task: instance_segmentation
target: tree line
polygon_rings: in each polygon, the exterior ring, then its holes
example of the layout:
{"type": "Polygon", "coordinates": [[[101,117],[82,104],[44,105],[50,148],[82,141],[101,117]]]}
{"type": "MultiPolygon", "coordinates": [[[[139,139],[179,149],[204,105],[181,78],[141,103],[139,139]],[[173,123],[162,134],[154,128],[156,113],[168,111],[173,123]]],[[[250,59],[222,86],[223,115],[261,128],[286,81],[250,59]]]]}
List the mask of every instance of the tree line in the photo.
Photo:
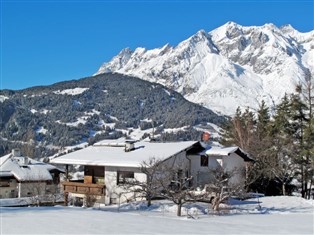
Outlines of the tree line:
{"type": "Polygon", "coordinates": [[[314,83],[312,78],[302,84],[298,85],[294,94],[284,96],[273,111],[262,101],[257,112],[253,112],[248,108],[243,111],[238,108],[234,117],[229,120],[225,126],[222,141],[222,145],[237,145],[252,155],[255,159],[255,163],[250,167],[248,177],[246,184],[247,190],[256,191],[270,195],[276,195],[280,194],[285,195],[295,192],[299,192],[304,198],[310,198],[312,193],[314,170],[314,117],[313,113],[314,103],[314,83]]]}

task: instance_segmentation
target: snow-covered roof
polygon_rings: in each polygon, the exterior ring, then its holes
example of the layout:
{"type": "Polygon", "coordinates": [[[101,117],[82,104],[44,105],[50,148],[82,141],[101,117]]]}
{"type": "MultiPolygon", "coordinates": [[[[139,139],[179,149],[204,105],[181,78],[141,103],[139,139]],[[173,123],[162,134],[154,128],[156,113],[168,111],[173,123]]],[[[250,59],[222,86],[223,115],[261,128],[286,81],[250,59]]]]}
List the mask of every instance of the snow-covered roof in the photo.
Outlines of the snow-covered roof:
{"type": "Polygon", "coordinates": [[[244,161],[253,161],[253,160],[249,155],[249,154],[244,151],[239,147],[235,146],[236,147],[212,147],[206,150],[205,149],[205,154],[209,156],[228,156],[233,153],[237,154],[238,155],[244,159],[244,161]]]}
{"type": "Polygon", "coordinates": [[[10,172],[12,171],[0,171],[0,177],[9,177],[14,175],[10,172]]]}
{"type": "Polygon", "coordinates": [[[50,161],[51,163],[60,164],[94,165],[105,166],[135,167],[139,167],[142,162],[148,160],[153,157],[157,159],[163,160],[177,154],[182,151],[190,149],[197,141],[172,142],[168,143],[146,142],[145,141],[139,142],[134,143],[134,150],[125,153],[124,142],[126,140],[120,139],[117,140],[108,140],[99,142],[93,145],[83,149],[61,156],[50,161]]]}
{"type": "Polygon", "coordinates": [[[51,177],[50,171],[55,170],[61,171],[57,167],[41,162],[35,160],[28,157],[20,156],[13,156],[11,153],[0,158],[0,177],[7,177],[14,176],[17,180],[22,181],[29,181],[48,180],[52,180],[52,175],[51,177]]]}

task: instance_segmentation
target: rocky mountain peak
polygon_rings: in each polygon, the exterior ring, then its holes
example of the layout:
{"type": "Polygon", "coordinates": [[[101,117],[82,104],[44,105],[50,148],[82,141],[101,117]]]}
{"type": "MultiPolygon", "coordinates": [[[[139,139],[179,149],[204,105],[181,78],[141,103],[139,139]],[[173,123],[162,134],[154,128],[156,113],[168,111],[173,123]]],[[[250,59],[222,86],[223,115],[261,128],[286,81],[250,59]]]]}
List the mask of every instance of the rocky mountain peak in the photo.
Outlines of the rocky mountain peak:
{"type": "Polygon", "coordinates": [[[297,30],[293,28],[290,24],[285,24],[287,25],[284,25],[279,28],[283,33],[287,33],[297,31],[297,30]]]}
{"type": "Polygon", "coordinates": [[[136,76],[142,79],[160,83],[181,93],[189,100],[224,114],[232,115],[238,106],[256,108],[263,99],[270,106],[278,102],[285,93],[291,93],[295,91],[295,85],[301,82],[313,72],[313,54],[314,42],[313,31],[308,33],[300,33],[289,24],[280,28],[270,23],[260,26],[243,26],[231,21],[222,26],[207,33],[203,29],[174,47],[167,45],[163,47],[151,50],[142,49],[136,49],[130,57],[123,57],[128,59],[126,64],[124,59],[114,59],[101,67],[97,74],[111,71],[136,76]]]}

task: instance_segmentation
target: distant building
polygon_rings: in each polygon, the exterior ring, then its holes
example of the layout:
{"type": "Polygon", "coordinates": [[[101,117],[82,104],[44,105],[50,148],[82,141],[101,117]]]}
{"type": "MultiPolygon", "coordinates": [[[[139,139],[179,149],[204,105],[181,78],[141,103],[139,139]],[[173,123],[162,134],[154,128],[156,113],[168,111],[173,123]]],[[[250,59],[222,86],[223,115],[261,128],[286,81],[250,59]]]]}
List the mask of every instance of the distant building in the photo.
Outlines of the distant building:
{"type": "Polygon", "coordinates": [[[58,187],[60,183],[60,173],[64,173],[63,171],[52,165],[37,161],[26,156],[23,156],[19,150],[12,150],[12,153],[4,156],[0,158],[0,199],[9,198],[21,198],[26,197],[41,196],[49,194],[53,194],[57,193],[58,187]]]}
{"type": "MultiPolygon", "coordinates": [[[[146,175],[142,172],[140,167],[143,161],[147,161],[151,158],[162,160],[162,164],[166,164],[172,166],[179,162],[183,168],[180,174],[185,177],[189,177],[193,178],[192,184],[195,186],[204,185],[209,177],[211,173],[209,169],[219,166],[225,167],[229,169],[241,167],[245,169],[246,161],[253,161],[247,154],[237,147],[231,149],[217,148],[218,152],[213,152],[212,148],[198,141],[193,141],[162,143],[145,141],[135,142],[120,139],[116,140],[105,140],[88,147],[59,157],[51,160],[51,163],[66,165],[67,170],[69,165],[79,165],[84,166],[84,180],[69,181],[63,182],[63,187],[65,195],[71,194],[72,197],[83,200],[86,196],[91,194],[96,196],[99,203],[110,204],[127,201],[134,199],[134,194],[128,193],[124,186],[125,181],[134,179],[144,182],[146,181],[146,175]]],[[[234,178],[236,180],[245,181],[245,175],[240,174],[234,178]]]]}

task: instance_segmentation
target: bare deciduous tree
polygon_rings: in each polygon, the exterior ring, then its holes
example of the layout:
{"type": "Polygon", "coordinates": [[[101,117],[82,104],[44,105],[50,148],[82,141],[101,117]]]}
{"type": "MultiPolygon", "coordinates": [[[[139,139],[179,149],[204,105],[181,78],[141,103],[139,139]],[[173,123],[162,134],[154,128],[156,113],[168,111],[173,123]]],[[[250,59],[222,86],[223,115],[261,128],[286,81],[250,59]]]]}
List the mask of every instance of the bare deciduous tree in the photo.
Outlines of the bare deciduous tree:
{"type": "Polygon", "coordinates": [[[151,206],[151,202],[154,197],[160,196],[159,188],[157,180],[161,177],[158,176],[162,175],[160,164],[161,160],[157,159],[153,157],[146,161],[143,161],[140,166],[140,171],[144,174],[146,175],[146,181],[136,179],[136,178],[126,182],[123,186],[126,189],[131,192],[133,192],[138,195],[146,198],[148,207],[151,206]]]}
{"type": "Polygon", "coordinates": [[[135,179],[130,180],[132,181],[125,182],[124,187],[130,192],[134,192],[141,196],[146,198],[147,202],[147,206],[150,206],[153,198],[158,197],[162,197],[172,201],[178,206],[177,215],[181,217],[181,211],[182,205],[189,201],[193,200],[193,195],[192,190],[194,189],[192,186],[192,177],[189,176],[189,170],[187,166],[185,166],[183,162],[179,161],[174,161],[170,160],[162,161],[153,157],[146,161],[142,162],[140,169],[142,173],[146,174],[146,181],[142,181],[135,179]]]}
{"type": "Polygon", "coordinates": [[[181,209],[184,204],[188,202],[195,201],[195,195],[193,192],[195,189],[192,182],[193,178],[189,174],[188,168],[180,162],[170,166],[166,164],[162,166],[163,174],[158,177],[157,181],[161,190],[161,196],[165,197],[166,199],[170,200],[177,205],[177,216],[181,216],[181,209]]]}
{"type": "Polygon", "coordinates": [[[203,195],[203,199],[210,199],[211,205],[212,203],[212,208],[215,212],[219,210],[219,205],[228,199],[233,196],[241,197],[243,195],[244,189],[244,184],[241,182],[233,182],[232,177],[236,174],[237,174],[242,170],[236,169],[226,172],[223,168],[219,167],[215,169],[210,169],[209,171],[211,175],[211,178],[208,184],[205,185],[204,189],[205,193],[203,195]]]}

